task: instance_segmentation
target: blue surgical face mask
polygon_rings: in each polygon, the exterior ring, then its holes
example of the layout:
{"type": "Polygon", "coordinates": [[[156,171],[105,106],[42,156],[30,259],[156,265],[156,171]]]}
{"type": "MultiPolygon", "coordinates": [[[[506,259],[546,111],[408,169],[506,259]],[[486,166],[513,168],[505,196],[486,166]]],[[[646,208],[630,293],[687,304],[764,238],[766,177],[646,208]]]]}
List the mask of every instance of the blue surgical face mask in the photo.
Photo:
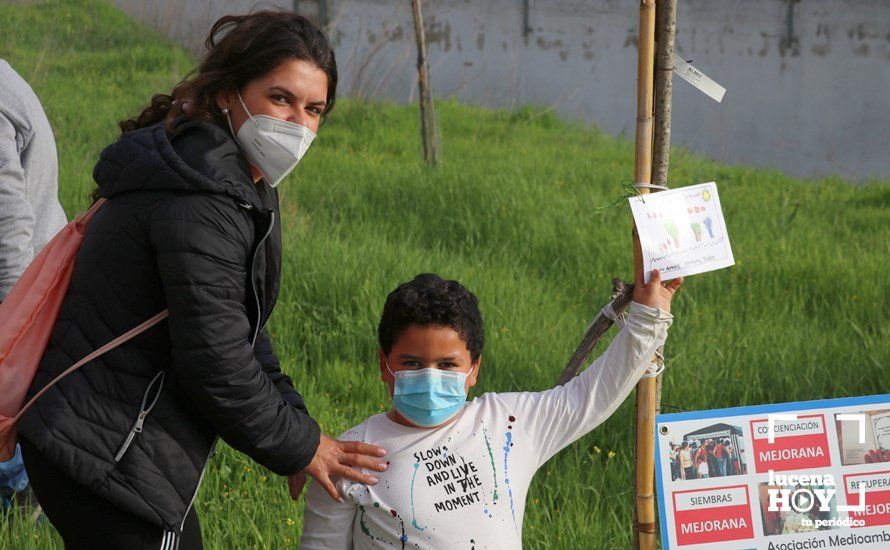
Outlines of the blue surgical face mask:
{"type": "Polygon", "coordinates": [[[425,368],[414,370],[391,371],[387,360],[386,365],[387,369],[394,378],[393,405],[395,409],[414,424],[425,427],[433,427],[448,421],[461,411],[467,399],[466,380],[473,369],[466,373],[442,370],[435,368],[425,368]]]}

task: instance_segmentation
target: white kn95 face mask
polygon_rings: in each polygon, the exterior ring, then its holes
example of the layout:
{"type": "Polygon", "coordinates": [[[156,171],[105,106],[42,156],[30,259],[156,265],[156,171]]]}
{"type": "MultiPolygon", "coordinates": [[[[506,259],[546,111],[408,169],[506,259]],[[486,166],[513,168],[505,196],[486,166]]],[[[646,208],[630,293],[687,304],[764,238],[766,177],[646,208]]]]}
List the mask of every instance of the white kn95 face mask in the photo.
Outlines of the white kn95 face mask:
{"type": "Polygon", "coordinates": [[[238,92],[238,98],[249,117],[241,126],[236,134],[233,129],[228,109],[223,110],[236,141],[251,164],[259,170],[268,185],[275,187],[290,173],[305,154],[317,134],[305,126],[266,115],[251,115],[238,92]]]}

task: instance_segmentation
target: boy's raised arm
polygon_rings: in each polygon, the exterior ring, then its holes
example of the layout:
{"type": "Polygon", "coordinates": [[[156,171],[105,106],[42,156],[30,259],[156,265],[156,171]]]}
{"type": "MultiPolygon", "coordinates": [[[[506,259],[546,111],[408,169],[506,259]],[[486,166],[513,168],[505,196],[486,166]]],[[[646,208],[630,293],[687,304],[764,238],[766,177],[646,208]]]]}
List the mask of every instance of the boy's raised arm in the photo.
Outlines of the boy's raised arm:
{"type": "Polygon", "coordinates": [[[578,376],[565,384],[542,392],[527,392],[514,395],[517,400],[514,404],[517,416],[522,415],[526,434],[532,439],[541,465],[563,448],[592,430],[610,416],[628,396],[648,366],[656,349],[663,344],[673,316],[663,310],[633,302],[624,326],[606,350],[578,376]]]}

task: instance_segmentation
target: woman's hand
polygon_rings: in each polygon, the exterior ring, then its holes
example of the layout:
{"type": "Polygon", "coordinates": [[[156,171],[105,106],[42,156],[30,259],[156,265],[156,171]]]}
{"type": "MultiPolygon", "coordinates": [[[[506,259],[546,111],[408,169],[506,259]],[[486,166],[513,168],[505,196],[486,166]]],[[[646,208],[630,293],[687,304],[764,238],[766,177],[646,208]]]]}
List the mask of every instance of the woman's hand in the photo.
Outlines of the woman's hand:
{"type": "Polygon", "coordinates": [[[332,480],[332,476],[341,476],[368,485],[375,485],[378,481],[375,477],[361,473],[357,468],[363,468],[372,470],[383,471],[387,470],[387,463],[370,458],[383,456],[387,453],[382,447],[354,441],[339,441],[322,434],[316,453],[309,465],[302,471],[289,477],[289,486],[291,498],[295,500],[299,497],[307,478],[306,474],[311,475],[329,494],[333,499],[342,502],[342,498],[332,480]]]}
{"type": "Polygon", "coordinates": [[[652,273],[649,283],[644,285],[643,281],[642,270],[637,271],[633,295],[633,300],[643,305],[651,307],[655,307],[669,313],[672,297],[683,281],[682,277],[676,278],[663,285],[661,281],[659,270],[655,269],[652,273]]]}

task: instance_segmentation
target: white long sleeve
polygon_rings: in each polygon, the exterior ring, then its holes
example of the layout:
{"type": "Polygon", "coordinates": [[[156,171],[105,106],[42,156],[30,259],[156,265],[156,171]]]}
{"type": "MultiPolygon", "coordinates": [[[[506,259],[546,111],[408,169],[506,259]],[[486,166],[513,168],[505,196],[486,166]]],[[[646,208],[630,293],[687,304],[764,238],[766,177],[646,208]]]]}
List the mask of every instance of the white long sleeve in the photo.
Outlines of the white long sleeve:
{"type": "MultiPolygon", "coordinates": [[[[348,550],[353,548],[353,526],[358,508],[354,499],[354,492],[363,490],[363,486],[340,478],[334,483],[345,497],[343,502],[334,501],[320,484],[313,480],[307,490],[303,529],[300,544],[300,549],[313,550],[348,550]]],[[[337,438],[342,441],[362,441],[364,434],[364,423],[345,432],[337,438]]]]}
{"type": "MultiPolygon", "coordinates": [[[[303,532],[301,537],[300,548],[308,550],[349,550],[353,548],[353,524],[357,510],[355,502],[348,500],[342,503],[333,500],[321,486],[313,480],[307,492],[304,516],[303,532]]],[[[344,483],[338,483],[339,487],[343,487],[344,483]]]]}
{"type": "Polygon", "coordinates": [[[511,401],[510,406],[526,420],[520,424],[525,432],[535,442],[540,466],[560,450],[591,431],[610,416],[621,404],[636,385],[650,363],[656,349],[665,342],[667,330],[672,323],[673,317],[659,309],[632,302],[625,325],[604,352],[585,370],[564,385],[540,392],[527,392],[512,394],[499,394],[499,398],[511,401]]]}

